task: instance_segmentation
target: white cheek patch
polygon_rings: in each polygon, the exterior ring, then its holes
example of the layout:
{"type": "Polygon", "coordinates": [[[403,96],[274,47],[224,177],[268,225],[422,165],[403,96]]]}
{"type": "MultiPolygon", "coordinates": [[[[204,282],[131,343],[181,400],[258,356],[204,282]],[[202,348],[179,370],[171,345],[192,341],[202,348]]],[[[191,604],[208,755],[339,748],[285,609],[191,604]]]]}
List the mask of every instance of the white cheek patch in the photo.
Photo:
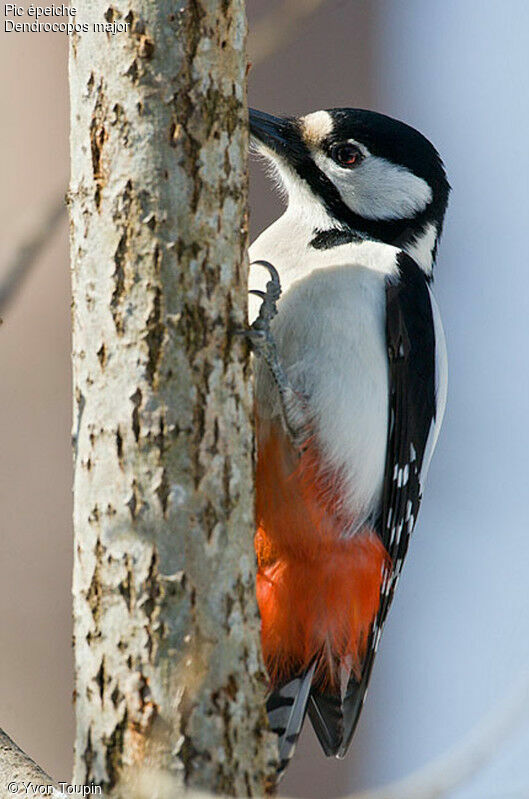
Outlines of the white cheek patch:
{"type": "Polygon", "coordinates": [[[308,114],[300,119],[302,135],[305,142],[309,147],[316,147],[333,131],[333,121],[331,115],[325,111],[319,111],[308,114]]]}
{"type": "Polygon", "coordinates": [[[314,152],[314,159],[318,167],[332,182],[338,191],[344,203],[355,213],[367,219],[389,220],[409,217],[425,209],[432,199],[432,192],[427,182],[404,167],[392,163],[382,157],[370,155],[362,145],[358,145],[365,154],[365,158],[356,168],[350,169],[341,167],[321,152],[314,152]]]}

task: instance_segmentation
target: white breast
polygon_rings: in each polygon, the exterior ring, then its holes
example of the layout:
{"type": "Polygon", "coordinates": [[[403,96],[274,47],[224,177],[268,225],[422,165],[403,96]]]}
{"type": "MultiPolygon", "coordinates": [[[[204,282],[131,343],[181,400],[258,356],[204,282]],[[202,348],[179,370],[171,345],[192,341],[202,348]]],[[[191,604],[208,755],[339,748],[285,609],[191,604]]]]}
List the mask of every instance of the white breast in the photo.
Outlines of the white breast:
{"type": "MultiPolygon", "coordinates": [[[[325,466],[343,477],[344,505],[362,524],[377,509],[383,486],[387,434],[388,368],[385,341],[385,280],[395,263],[393,247],[378,244],[380,258],[375,257],[371,243],[347,245],[322,252],[305,253],[298,250],[297,255],[285,258],[285,245],[280,253],[268,250],[259,239],[250,251],[251,258],[265,258],[275,264],[288,287],[279,303],[279,312],[272,326],[281,360],[295,388],[306,396],[318,444],[325,466]],[[332,266],[331,252],[340,263],[332,266]]],[[[270,379],[266,367],[259,363],[257,374],[257,397],[259,413],[265,416],[279,415],[277,392],[270,379]]]]}

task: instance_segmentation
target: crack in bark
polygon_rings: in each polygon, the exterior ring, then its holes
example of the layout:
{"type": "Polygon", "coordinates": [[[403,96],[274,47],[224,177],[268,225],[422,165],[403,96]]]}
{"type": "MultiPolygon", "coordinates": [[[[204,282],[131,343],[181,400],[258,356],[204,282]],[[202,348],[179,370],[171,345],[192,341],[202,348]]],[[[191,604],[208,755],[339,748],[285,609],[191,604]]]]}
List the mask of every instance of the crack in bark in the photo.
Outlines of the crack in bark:
{"type": "Polygon", "coordinates": [[[160,288],[156,287],[154,294],[153,304],[151,312],[147,320],[147,327],[148,331],[145,337],[148,351],[148,357],[146,370],[148,379],[151,386],[156,387],[158,375],[158,370],[162,357],[165,332],[165,327],[162,320],[162,293],[160,288]]]}
{"type": "Polygon", "coordinates": [[[101,192],[105,184],[105,176],[103,166],[103,148],[108,138],[108,135],[105,127],[106,111],[106,102],[104,92],[104,84],[102,79],[98,86],[95,106],[93,111],[90,129],[90,140],[92,164],[93,178],[96,185],[94,196],[95,205],[97,210],[100,210],[101,200],[101,192]]]}
{"type": "Polygon", "coordinates": [[[139,442],[141,426],[140,425],[140,415],[139,411],[142,401],[142,393],[139,387],[131,396],[130,399],[133,404],[132,419],[132,430],[136,443],[139,442]]]}
{"type": "Polygon", "coordinates": [[[101,617],[102,609],[101,605],[102,591],[101,577],[100,574],[104,550],[98,537],[95,548],[95,555],[96,561],[91,581],[86,597],[94,621],[97,626],[101,617]]]}
{"type": "Polygon", "coordinates": [[[117,784],[120,778],[120,774],[124,747],[125,733],[127,726],[128,716],[126,708],[120,721],[114,728],[111,734],[103,737],[105,748],[105,757],[106,775],[105,786],[109,791],[117,784]]]}

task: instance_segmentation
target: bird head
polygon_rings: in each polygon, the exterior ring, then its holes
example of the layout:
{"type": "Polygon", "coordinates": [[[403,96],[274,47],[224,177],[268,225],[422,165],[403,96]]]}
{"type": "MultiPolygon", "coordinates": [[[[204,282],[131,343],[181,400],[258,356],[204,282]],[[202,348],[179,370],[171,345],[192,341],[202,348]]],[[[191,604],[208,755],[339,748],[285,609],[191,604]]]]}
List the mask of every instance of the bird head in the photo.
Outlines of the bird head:
{"type": "Polygon", "coordinates": [[[414,128],[380,113],[358,109],[339,108],[319,111],[300,117],[275,117],[257,110],[250,110],[250,130],[254,145],[272,167],[287,195],[289,211],[308,219],[313,231],[312,246],[322,249],[356,240],[369,239],[394,245],[408,252],[427,274],[431,274],[448,199],[449,187],[442,161],[434,146],[414,128]]]}

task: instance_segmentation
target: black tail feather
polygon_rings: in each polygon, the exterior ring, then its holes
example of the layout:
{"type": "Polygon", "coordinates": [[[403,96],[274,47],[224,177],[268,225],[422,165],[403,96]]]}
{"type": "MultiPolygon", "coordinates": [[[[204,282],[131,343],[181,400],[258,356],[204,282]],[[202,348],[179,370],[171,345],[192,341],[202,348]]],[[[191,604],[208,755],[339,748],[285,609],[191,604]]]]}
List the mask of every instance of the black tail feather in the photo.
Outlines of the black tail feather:
{"type": "Polygon", "coordinates": [[[359,683],[353,676],[350,679],[342,704],[343,720],[343,735],[340,747],[336,754],[340,758],[344,757],[348,749],[356,729],[367,693],[367,686],[370,676],[371,668],[367,668],[364,672],[359,683]]]}
{"type": "Polygon", "coordinates": [[[326,756],[331,756],[336,755],[340,747],[342,740],[344,731],[342,709],[340,697],[321,693],[313,692],[311,696],[308,709],[310,720],[324,752],[326,756]]]}
{"type": "Polygon", "coordinates": [[[351,674],[345,692],[342,696],[319,692],[313,688],[310,698],[308,712],[313,727],[326,756],[344,757],[350,744],[357,726],[367,693],[367,688],[372,668],[374,657],[370,656],[365,666],[359,681],[351,674]]]}

